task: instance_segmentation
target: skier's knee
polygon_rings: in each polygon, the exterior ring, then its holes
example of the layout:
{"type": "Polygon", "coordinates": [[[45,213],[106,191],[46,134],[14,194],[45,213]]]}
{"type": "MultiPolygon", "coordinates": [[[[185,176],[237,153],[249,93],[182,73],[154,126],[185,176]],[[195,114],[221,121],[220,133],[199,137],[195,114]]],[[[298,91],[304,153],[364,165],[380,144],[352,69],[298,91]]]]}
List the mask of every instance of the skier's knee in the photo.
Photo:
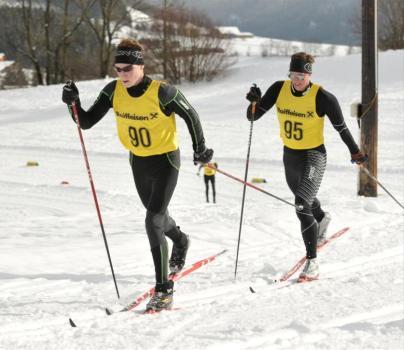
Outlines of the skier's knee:
{"type": "Polygon", "coordinates": [[[165,237],[163,232],[164,228],[164,215],[152,212],[148,210],[146,216],[145,222],[146,230],[149,240],[151,248],[153,248],[164,243],[165,241],[165,237]]]}
{"type": "Polygon", "coordinates": [[[155,213],[149,210],[147,210],[145,222],[146,228],[147,230],[151,229],[155,230],[163,227],[164,221],[164,216],[163,214],[155,213]]]}
{"type": "Polygon", "coordinates": [[[312,217],[313,213],[312,215],[311,205],[304,200],[300,197],[296,197],[295,200],[295,206],[296,214],[300,221],[303,222],[307,221],[308,219],[308,217],[312,217]]]}

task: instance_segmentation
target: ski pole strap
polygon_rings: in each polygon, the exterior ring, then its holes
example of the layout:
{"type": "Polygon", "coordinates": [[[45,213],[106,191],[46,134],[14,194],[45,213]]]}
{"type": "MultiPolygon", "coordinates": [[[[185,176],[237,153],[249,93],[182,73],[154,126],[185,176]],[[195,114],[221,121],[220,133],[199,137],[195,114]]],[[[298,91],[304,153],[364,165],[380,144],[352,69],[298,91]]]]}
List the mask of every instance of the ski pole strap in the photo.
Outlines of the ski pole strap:
{"type": "Polygon", "coordinates": [[[208,164],[207,166],[228,177],[241,183],[245,184],[245,185],[263,193],[272,197],[284,203],[294,207],[295,209],[299,211],[303,209],[303,205],[296,205],[267,191],[254,185],[251,183],[243,180],[220,169],[217,168],[212,165],[208,164]]]}

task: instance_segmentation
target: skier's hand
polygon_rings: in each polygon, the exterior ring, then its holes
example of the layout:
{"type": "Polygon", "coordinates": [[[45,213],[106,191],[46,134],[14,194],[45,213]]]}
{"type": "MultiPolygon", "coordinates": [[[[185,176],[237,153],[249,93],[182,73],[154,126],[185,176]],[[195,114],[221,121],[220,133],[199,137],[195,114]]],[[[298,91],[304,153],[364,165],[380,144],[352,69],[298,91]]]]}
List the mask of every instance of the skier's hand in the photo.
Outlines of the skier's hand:
{"type": "Polygon", "coordinates": [[[73,81],[69,81],[63,86],[62,101],[70,106],[73,102],[77,102],[79,99],[79,92],[77,87],[73,81]]]}
{"type": "Polygon", "coordinates": [[[193,156],[194,165],[202,164],[206,164],[207,163],[212,159],[214,151],[213,150],[213,149],[206,148],[201,152],[194,152],[194,158],[193,156]]]}
{"type": "Polygon", "coordinates": [[[260,88],[255,84],[253,84],[246,96],[246,99],[250,101],[251,103],[255,102],[259,102],[261,99],[262,94],[260,88]]]}
{"type": "Polygon", "coordinates": [[[367,161],[368,159],[368,155],[364,154],[360,151],[354,154],[351,154],[351,163],[359,165],[361,165],[367,161]]]}

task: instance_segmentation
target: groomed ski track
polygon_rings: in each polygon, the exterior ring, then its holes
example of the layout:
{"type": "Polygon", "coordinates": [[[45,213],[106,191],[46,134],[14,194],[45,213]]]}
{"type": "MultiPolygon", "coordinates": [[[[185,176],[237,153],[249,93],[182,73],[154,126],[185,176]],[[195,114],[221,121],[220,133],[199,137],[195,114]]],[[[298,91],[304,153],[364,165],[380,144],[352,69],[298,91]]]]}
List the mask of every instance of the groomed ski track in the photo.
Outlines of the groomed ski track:
{"type": "MultiPolygon", "coordinates": [[[[191,235],[193,241],[187,262],[191,263],[227,247],[228,252],[176,284],[175,305],[179,310],[152,315],[140,315],[134,312],[105,315],[104,306],[118,306],[75,127],[60,100],[61,86],[0,92],[0,257],[0,349],[204,349],[345,349],[401,349],[404,343],[404,239],[403,211],[380,189],[378,198],[356,197],[357,169],[350,164],[348,151],[329,124],[326,130],[328,165],[319,194],[323,207],[332,214],[330,233],[349,225],[350,231],[319,252],[320,280],[310,283],[282,286],[271,282],[292,267],[304,252],[294,209],[256,191],[247,189],[237,281],[233,278],[242,189],[240,184],[217,175],[217,205],[204,203],[204,185],[191,161],[191,145],[184,121],[177,119],[181,139],[182,165],[178,186],[169,210],[183,231],[191,235]],[[27,160],[37,160],[40,167],[25,167],[27,160]],[[67,322],[70,316],[81,327],[71,328],[67,322]]],[[[153,284],[153,266],[144,229],[144,212],[134,188],[127,157],[117,139],[113,117],[111,113],[93,129],[83,132],[119,287],[123,306],[153,284]]],[[[265,89],[271,81],[285,78],[288,59],[241,58],[229,75],[212,84],[188,85],[180,87],[201,116],[208,145],[215,149],[216,160],[223,169],[238,176],[243,177],[249,124],[245,119],[245,92],[253,81],[265,89]]],[[[400,117],[404,103],[403,76],[389,74],[387,67],[398,67],[404,55],[400,52],[380,53],[380,100],[379,179],[403,201],[404,148],[403,144],[404,120],[400,117]]],[[[293,201],[284,179],[276,115],[272,112],[254,125],[249,175],[268,179],[263,189],[293,201]]],[[[360,96],[360,56],[318,58],[315,78],[339,98],[349,127],[357,140],[358,131],[355,120],[349,118],[349,103],[360,96]],[[335,74],[331,77],[327,68],[332,65],[335,74]]],[[[78,83],[84,106],[89,107],[106,81],[78,83]]]]}

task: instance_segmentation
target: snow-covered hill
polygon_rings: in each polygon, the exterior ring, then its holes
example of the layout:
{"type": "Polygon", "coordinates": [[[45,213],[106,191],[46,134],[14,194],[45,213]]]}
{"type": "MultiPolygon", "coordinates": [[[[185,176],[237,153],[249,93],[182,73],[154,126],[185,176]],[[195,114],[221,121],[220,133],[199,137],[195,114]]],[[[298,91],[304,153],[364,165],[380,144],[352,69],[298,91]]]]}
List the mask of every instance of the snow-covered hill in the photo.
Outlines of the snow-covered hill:
{"type": "MultiPolygon", "coordinates": [[[[84,134],[122,300],[117,301],[75,126],[61,101],[61,85],[0,92],[0,349],[280,349],[402,349],[404,343],[403,210],[380,189],[378,198],[365,198],[356,196],[357,168],[351,164],[348,150],[328,122],[325,130],[328,166],[319,194],[324,207],[333,217],[330,233],[349,225],[350,231],[319,254],[321,277],[317,282],[280,288],[271,282],[291,267],[305,253],[294,209],[257,191],[247,189],[237,280],[233,279],[242,191],[242,185],[217,174],[217,205],[204,203],[204,183],[192,163],[190,138],[182,119],[177,122],[181,138],[182,166],[178,186],[170,207],[170,212],[184,231],[191,235],[192,243],[187,262],[191,263],[226,248],[229,252],[176,284],[175,304],[180,310],[147,316],[134,312],[105,316],[103,306],[118,308],[152,286],[154,273],[144,226],[144,211],[135,191],[126,153],[117,140],[113,114],[109,113],[98,125],[84,134]],[[38,161],[39,167],[26,167],[29,160],[38,161]],[[68,317],[73,318],[79,327],[70,328],[68,317]],[[250,293],[249,286],[256,290],[255,294],[250,293]]],[[[287,58],[240,57],[239,61],[226,76],[216,82],[179,86],[200,114],[208,146],[213,147],[219,168],[243,178],[249,128],[245,115],[247,103],[244,97],[251,83],[256,82],[264,91],[273,81],[285,78],[289,62],[287,58]]],[[[403,51],[380,53],[379,128],[379,179],[400,201],[404,202],[404,107],[403,51]]],[[[285,182],[281,158],[282,152],[275,113],[271,111],[254,125],[249,177],[266,177],[267,183],[258,186],[287,200],[293,200],[285,182]]],[[[356,121],[349,117],[350,103],[360,97],[360,55],[317,58],[312,78],[338,97],[350,129],[356,137],[359,133],[356,121]]],[[[89,107],[107,81],[93,81],[78,83],[84,107],[89,107]]]]}
{"type": "MultiPolygon", "coordinates": [[[[357,46],[339,45],[296,41],[276,39],[258,36],[251,33],[242,33],[237,26],[227,27],[219,27],[216,28],[228,38],[223,40],[223,45],[228,54],[240,56],[289,56],[298,51],[305,51],[317,56],[323,56],[346,55],[356,53],[360,53],[361,48],[357,46]]],[[[131,26],[124,26],[117,35],[117,43],[121,38],[132,37],[140,39],[154,37],[150,30],[153,20],[150,16],[141,11],[133,9],[128,9],[131,19],[131,26]]]]}

